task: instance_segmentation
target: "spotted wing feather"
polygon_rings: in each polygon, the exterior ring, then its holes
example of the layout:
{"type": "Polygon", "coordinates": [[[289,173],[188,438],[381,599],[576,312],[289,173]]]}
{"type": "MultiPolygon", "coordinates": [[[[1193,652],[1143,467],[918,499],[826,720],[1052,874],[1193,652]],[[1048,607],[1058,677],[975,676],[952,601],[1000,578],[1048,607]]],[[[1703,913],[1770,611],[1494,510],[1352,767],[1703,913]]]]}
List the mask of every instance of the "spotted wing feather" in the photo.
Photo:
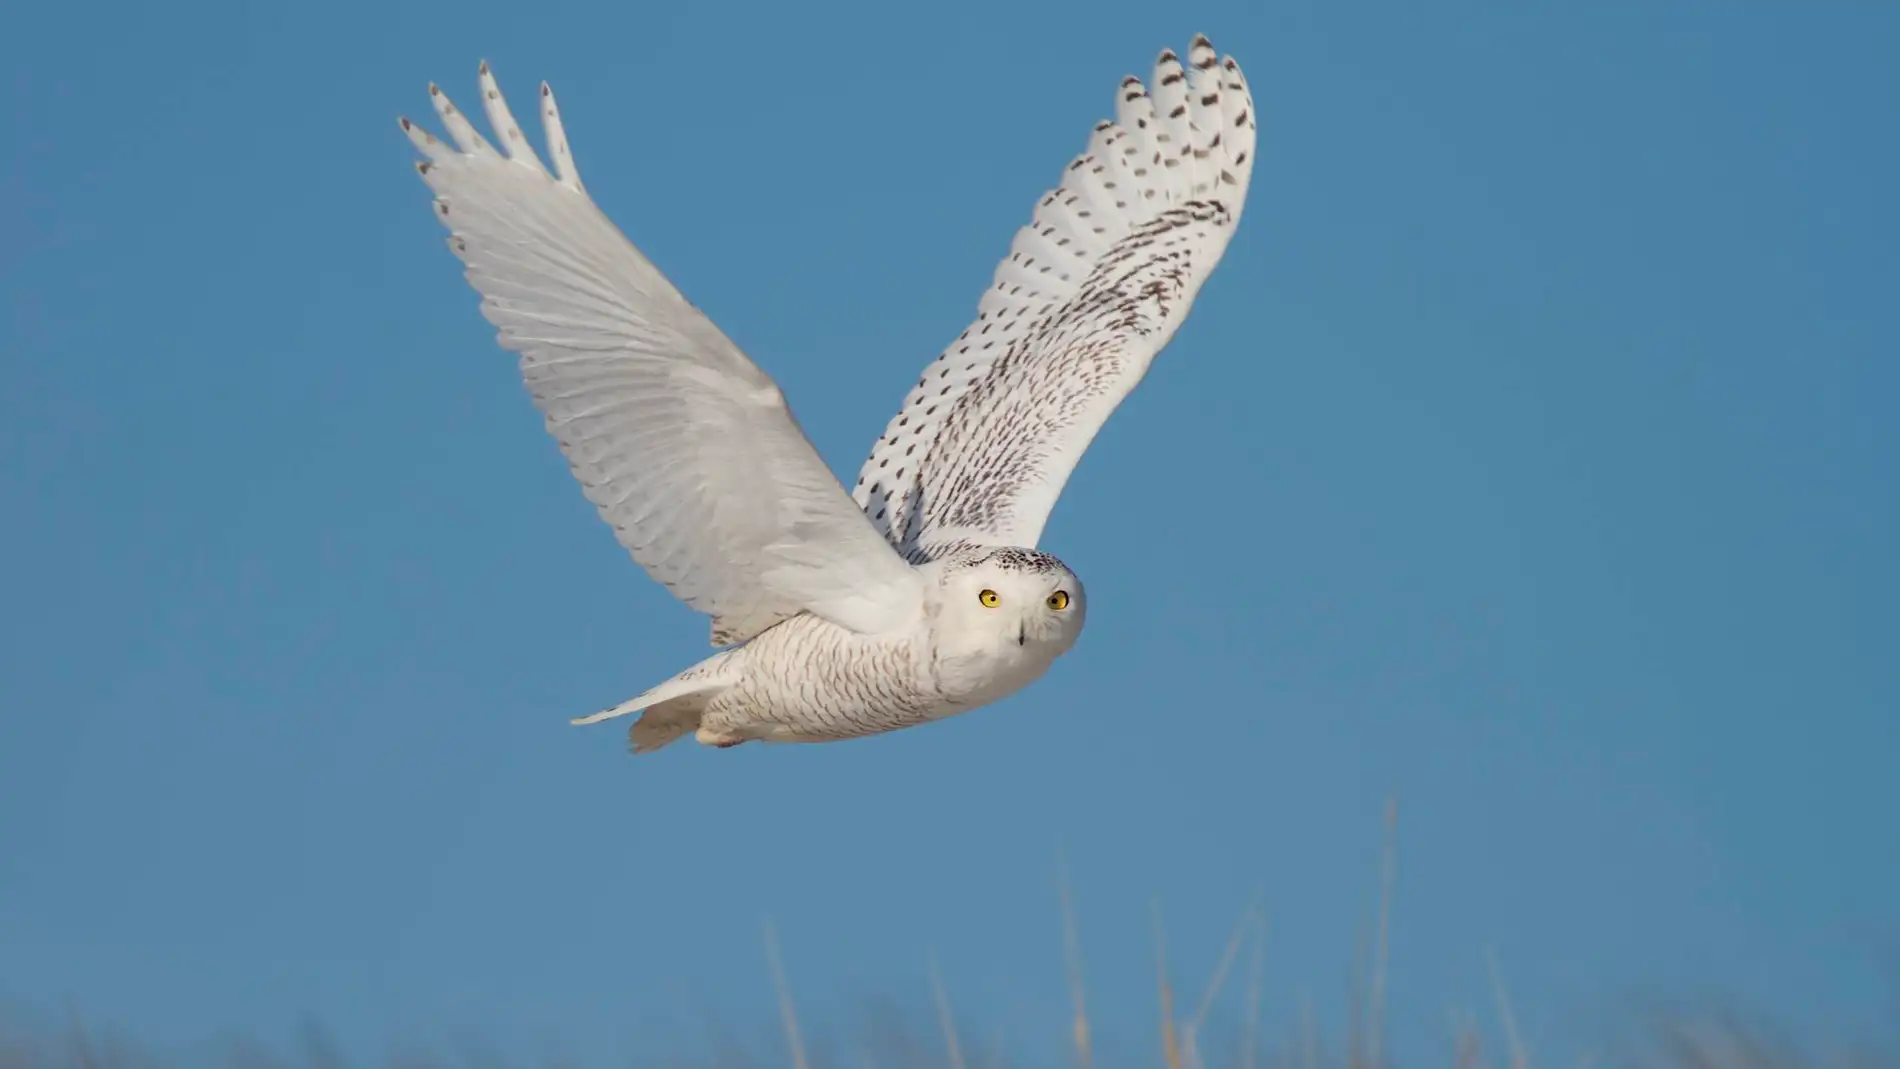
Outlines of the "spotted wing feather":
{"type": "Polygon", "coordinates": [[[1059,186],[1044,196],[1000,263],[969,327],[927,367],[861,468],[852,496],[875,526],[911,560],[925,560],[967,543],[1034,546],[1065,482],[1096,433],[1174,334],[1237,227],[1252,172],[1256,122],[1246,81],[1233,58],[1220,59],[1205,36],[1195,37],[1185,66],[1170,49],[1159,56],[1150,88],[1133,76],[1123,79],[1116,102],[1116,120],[1097,124],[1085,151],[1070,163],[1059,186]]]}

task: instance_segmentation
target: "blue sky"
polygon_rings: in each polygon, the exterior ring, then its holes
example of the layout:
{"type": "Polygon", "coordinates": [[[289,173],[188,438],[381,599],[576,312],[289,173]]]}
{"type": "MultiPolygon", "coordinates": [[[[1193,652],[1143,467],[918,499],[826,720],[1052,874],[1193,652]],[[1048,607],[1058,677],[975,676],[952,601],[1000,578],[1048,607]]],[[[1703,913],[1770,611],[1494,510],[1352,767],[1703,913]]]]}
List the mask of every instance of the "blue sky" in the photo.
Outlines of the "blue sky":
{"type": "Polygon", "coordinates": [[[931,949],[975,1040],[1051,1052],[1066,1034],[1053,856],[1069,853],[1100,1042],[1134,1065],[1153,1051],[1149,904],[1161,900],[1178,982],[1195,994],[1256,888],[1270,917],[1264,1013],[1278,1037],[1305,991],[1336,1021],[1357,931],[1374,904],[1383,799],[1403,799],[1390,993],[1395,1051],[1440,1055],[1447,1009],[1489,1008],[1483,948],[1497,948],[1532,1052],[1563,1062],[1592,1048],[1636,995],[1732,993],[1811,1031],[1873,1029],[1896,1000],[1899,509],[1900,284],[1899,7],[1870,3],[956,3],[905,13],[884,5],[360,4],[12,5],[1,18],[0,185],[0,555],[0,1001],[89,1017],[179,1048],[231,1031],[282,1038],[313,1014],[354,1051],[463,1036],[592,1059],[686,1049],[773,1023],[759,925],[772,917],[811,1026],[844,1023],[869,994],[924,1006],[931,949]],[[845,745],[626,755],[621,729],[566,726],[702,657],[705,625],[633,566],[574,486],[442,241],[395,115],[427,116],[429,79],[470,101],[481,57],[519,101],[553,81],[590,191],[627,233],[782,384],[827,460],[853,470],[923,363],[960,330],[1013,231],[1111,106],[1115,82],[1202,30],[1245,65],[1261,112],[1259,164],[1242,229],[1177,339],[1085,456],[1043,539],[1090,584],[1088,633],[1040,684],[950,723],[845,745]]]}

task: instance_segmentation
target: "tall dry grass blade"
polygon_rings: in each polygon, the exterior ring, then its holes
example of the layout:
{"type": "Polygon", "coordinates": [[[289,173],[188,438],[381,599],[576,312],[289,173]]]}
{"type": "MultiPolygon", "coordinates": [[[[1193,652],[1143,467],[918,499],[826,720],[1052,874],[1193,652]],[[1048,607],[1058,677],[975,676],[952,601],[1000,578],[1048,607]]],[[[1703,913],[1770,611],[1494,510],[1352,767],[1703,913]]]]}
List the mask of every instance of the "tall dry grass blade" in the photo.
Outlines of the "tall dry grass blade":
{"type": "Polygon", "coordinates": [[[1502,978],[1494,948],[1487,947],[1486,952],[1488,969],[1501,1021],[1505,1030],[1511,1069],[1528,1069],[1528,1060],[1519,1035],[1508,992],[1502,978]]]}
{"type": "Polygon", "coordinates": [[[84,1026],[74,1006],[69,1003],[67,1008],[71,1037],[73,1045],[73,1052],[80,1069],[98,1069],[98,1063],[94,1057],[84,1026]]]}
{"type": "Polygon", "coordinates": [[[1386,981],[1389,947],[1389,926],[1396,871],[1396,825],[1398,802],[1395,796],[1388,799],[1385,814],[1385,842],[1382,862],[1381,891],[1375,953],[1367,1013],[1366,1060],[1368,1069],[1383,1069],[1384,1014],[1386,981]]]}
{"type": "Polygon", "coordinates": [[[1191,1029],[1198,1030],[1204,1022],[1213,1002],[1224,985],[1224,981],[1243,940],[1253,926],[1257,915],[1257,903],[1251,901],[1239,918],[1224,948],[1222,956],[1205,990],[1190,1024],[1191,1029]]]}
{"type": "Polygon", "coordinates": [[[1357,925],[1347,995],[1346,1062],[1347,1069],[1364,1069],[1364,1046],[1366,997],[1371,946],[1370,930],[1364,922],[1357,925]]]}
{"type": "Polygon", "coordinates": [[[794,1069],[809,1069],[805,1051],[784,971],[774,927],[769,919],[764,922],[764,935],[769,962],[779,1001],[782,1020],[793,1061],[794,1069]]]}
{"type": "Polygon", "coordinates": [[[1183,1069],[1179,1046],[1177,1041],[1171,985],[1168,980],[1166,958],[1166,944],[1160,903],[1158,899],[1152,903],[1153,924],[1156,949],[1158,997],[1160,1008],[1164,1054],[1168,1069],[1183,1069]]]}
{"type": "Polygon", "coordinates": [[[930,955],[929,970],[939,1017],[947,1048],[950,1069],[965,1069],[964,1062],[947,992],[942,981],[935,952],[930,955]]]}
{"type": "Polygon", "coordinates": [[[1193,1016],[1183,1031],[1184,1057],[1191,1069],[1203,1069],[1198,1046],[1198,1037],[1213,1003],[1218,996],[1242,942],[1254,923],[1257,907],[1257,898],[1249,903],[1239,917],[1193,1016]]]}
{"type": "Polygon", "coordinates": [[[1301,989],[1301,1044],[1303,1069],[1318,1069],[1319,1058],[1317,1032],[1310,990],[1301,989]]]}
{"type": "Polygon", "coordinates": [[[1245,1010],[1241,1067],[1245,1069],[1255,1069],[1255,1056],[1258,1032],[1260,992],[1262,983],[1264,944],[1266,936],[1266,918],[1261,916],[1254,928],[1254,936],[1251,942],[1248,985],[1245,996],[1245,1010]]]}
{"type": "Polygon", "coordinates": [[[1474,1015],[1467,1011],[1463,1013],[1455,1010],[1449,1012],[1455,1048],[1454,1069],[1483,1069],[1480,1038],[1474,1015]]]}
{"type": "Polygon", "coordinates": [[[1063,925],[1065,961],[1074,1007],[1072,1034],[1076,1052],[1077,1069],[1090,1069],[1092,1057],[1091,1036],[1085,1002],[1085,994],[1073,897],[1065,855],[1059,848],[1057,856],[1058,879],[1063,925]]]}

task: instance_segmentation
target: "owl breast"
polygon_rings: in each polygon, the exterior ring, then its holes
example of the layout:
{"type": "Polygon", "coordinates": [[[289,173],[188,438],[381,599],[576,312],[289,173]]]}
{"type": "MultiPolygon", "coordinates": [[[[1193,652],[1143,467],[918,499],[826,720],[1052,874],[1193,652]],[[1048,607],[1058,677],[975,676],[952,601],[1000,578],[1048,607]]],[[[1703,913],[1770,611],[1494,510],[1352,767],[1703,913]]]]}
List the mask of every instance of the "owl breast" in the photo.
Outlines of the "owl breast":
{"type": "Polygon", "coordinates": [[[937,685],[945,700],[961,708],[972,708],[996,701],[1026,687],[1044,674],[1065,649],[1050,642],[1029,641],[1020,643],[1006,639],[953,650],[940,648],[933,650],[937,685]]]}

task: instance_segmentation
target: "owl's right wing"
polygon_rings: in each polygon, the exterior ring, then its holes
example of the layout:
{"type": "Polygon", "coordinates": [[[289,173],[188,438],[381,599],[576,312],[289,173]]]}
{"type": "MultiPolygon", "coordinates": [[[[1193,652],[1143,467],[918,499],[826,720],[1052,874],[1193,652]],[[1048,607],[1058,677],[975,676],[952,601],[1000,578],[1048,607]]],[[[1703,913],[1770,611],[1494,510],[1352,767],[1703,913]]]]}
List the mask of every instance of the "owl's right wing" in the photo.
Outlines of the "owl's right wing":
{"type": "Polygon", "coordinates": [[[417,168],[436,195],[435,209],[503,347],[517,353],[527,386],[584,491],[636,562],[689,606],[713,617],[714,643],[741,641],[803,609],[857,632],[876,632],[900,626],[922,608],[921,580],[853,503],[797,424],[778,386],[660,273],[593,203],[578,179],[553,96],[543,83],[540,108],[555,171],[551,175],[525,140],[484,62],[480,76],[484,106],[501,148],[492,147],[433,84],[429,90],[453,146],[403,120],[403,127],[426,158],[417,168]]]}

